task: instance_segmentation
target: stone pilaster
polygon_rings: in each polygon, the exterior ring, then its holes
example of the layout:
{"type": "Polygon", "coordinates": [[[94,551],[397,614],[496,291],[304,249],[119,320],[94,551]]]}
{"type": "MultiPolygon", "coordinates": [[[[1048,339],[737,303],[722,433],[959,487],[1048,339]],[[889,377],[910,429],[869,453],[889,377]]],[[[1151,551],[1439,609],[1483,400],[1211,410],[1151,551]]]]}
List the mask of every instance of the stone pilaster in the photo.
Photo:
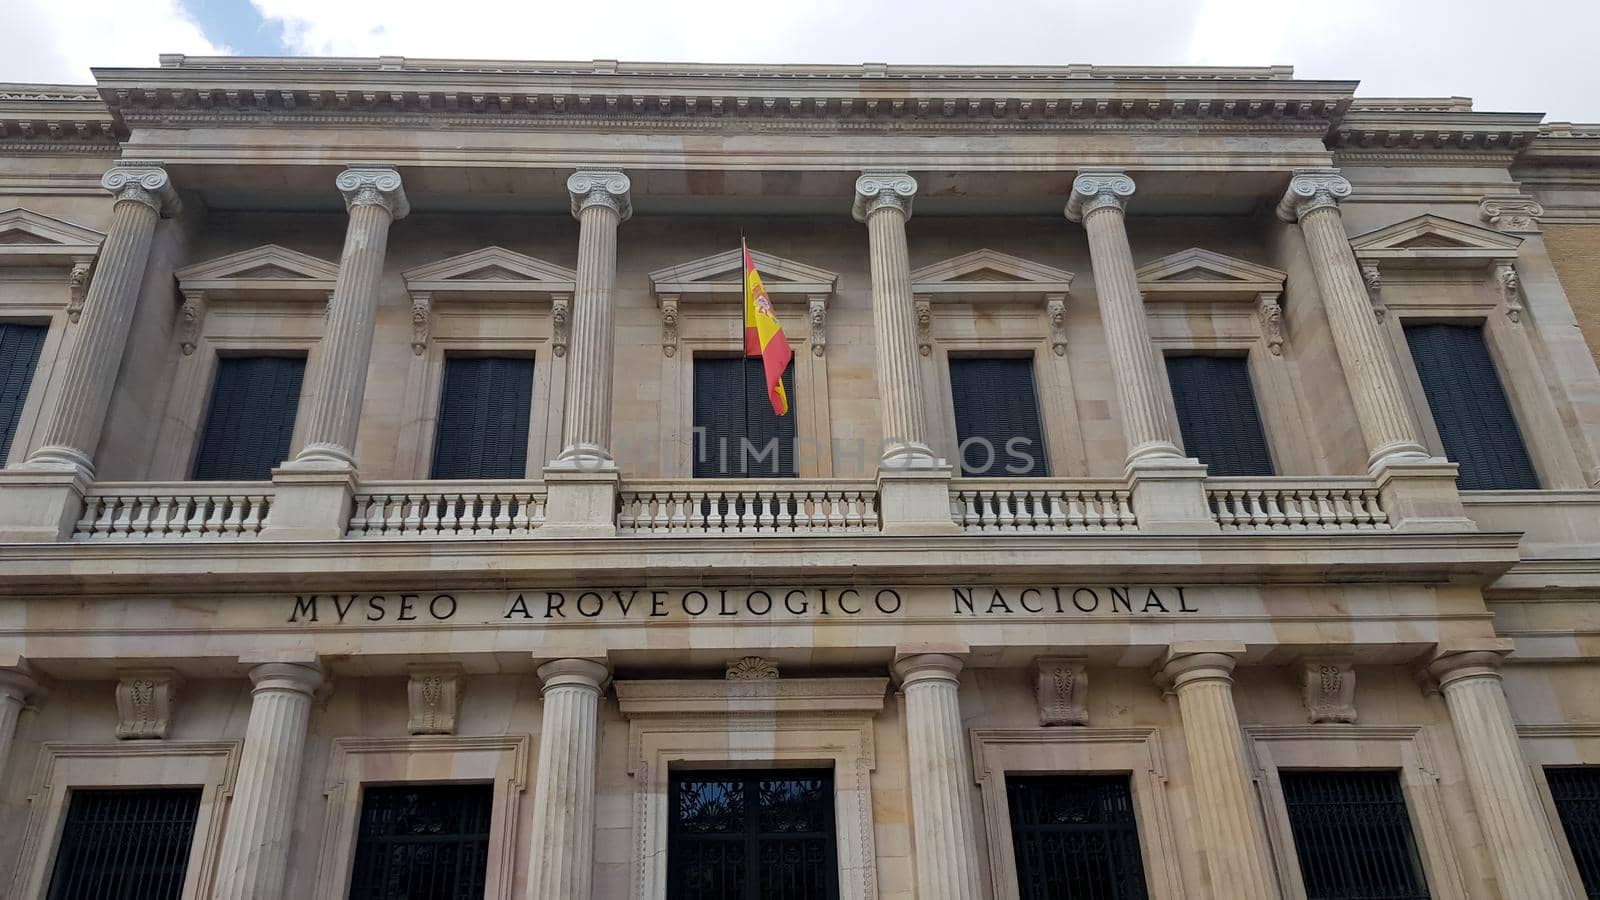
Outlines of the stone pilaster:
{"type": "Polygon", "coordinates": [[[1276,900],[1281,896],[1273,871],[1264,821],[1251,780],[1247,754],[1232,694],[1234,657],[1244,649],[1242,645],[1173,645],[1156,677],[1158,685],[1177,697],[1200,825],[1196,838],[1205,859],[1213,896],[1241,900],[1276,900]]]}
{"type": "Polygon", "coordinates": [[[900,657],[894,666],[904,697],[915,851],[916,895],[923,900],[978,900],[982,895],[975,849],[976,839],[970,791],[971,777],[958,694],[961,660],[956,656],[938,653],[923,653],[900,657]]]}
{"type": "Polygon", "coordinates": [[[286,869],[297,794],[300,789],[305,740],[314,693],[322,682],[322,672],[315,664],[265,663],[250,669],[249,676],[254,685],[248,724],[218,861],[214,900],[276,900],[285,896],[286,869]]]}
{"type": "Polygon", "coordinates": [[[588,659],[559,659],[540,666],[537,672],[543,687],[543,709],[532,821],[532,852],[526,900],[565,900],[591,896],[595,810],[595,784],[599,697],[610,675],[604,663],[588,659]]]}
{"type": "Polygon", "coordinates": [[[349,216],[339,270],[319,351],[319,360],[307,392],[303,447],[287,467],[294,469],[344,470],[354,468],[354,451],[367,376],[389,228],[394,221],[404,218],[410,212],[399,173],[384,166],[351,165],[336,178],[336,185],[343,195],[349,216]]]}
{"type": "Polygon", "coordinates": [[[4,783],[6,770],[20,715],[28,700],[38,689],[38,685],[25,666],[18,661],[17,665],[0,667],[0,784],[4,783]]]}
{"type": "Polygon", "coordinates": [[[623,172],[611,170],[579,170],[567,180],[572,215],[580,222],[575,288],[572,305],[563,426],[563,448],[551,466],[592,470],[615,467],[610,447],[613,409],[615,287],[618,226],[631,216],[630,180],[623,172]]]}
{"type": "Polygon", "coordinates": [[[1449,710],[1470,791],[1503,897],[1574,898],[1580,896],[1571,882],[1521,746],[1497,669],[1510,647],[1510,640],[1496,639],[1475,648],[1440,652],[1427,668],[1427,674],[1435,680],[1449,710]]]}
{"type": "Polygon", "coordinates": [[[1393,462],[1419,461],[1429,456],[1408,413],[1399,376],[1375,317],[1364,277],[1346,237],[1339,203],[1352,192],[1350,183],[1336,169],[1297,169],[1276,211],[1282,220],[1300,225],[1341,365],[1350,389],[1369,456],[1369,466],[1375,470],[1393,462]]]}

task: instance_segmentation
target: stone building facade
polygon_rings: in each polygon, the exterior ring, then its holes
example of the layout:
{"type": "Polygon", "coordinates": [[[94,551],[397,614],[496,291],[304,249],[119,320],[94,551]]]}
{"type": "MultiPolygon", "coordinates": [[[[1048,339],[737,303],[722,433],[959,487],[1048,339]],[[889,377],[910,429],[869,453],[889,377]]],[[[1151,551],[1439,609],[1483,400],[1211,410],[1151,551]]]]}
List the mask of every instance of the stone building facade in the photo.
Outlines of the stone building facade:
{"type": "Polygon", "coordinates": [[[810,898],[1299,897],[1584,898],[1600,883],[1600,379],[1592,349],[1600,299],[1600,130],[1433,99],[1354,100],[1355,82],[1295,79],[1289,69],[969,68],[170,57],[155,69],[97,69],[95,86],[0,85],[0,409],[9,442],[0,476],[0,881],[8,897],[95,896],[85,879],[147,879],[149,897],[810,898]],[[741,366],[741,235],[748,241],[792,348],[791,417],[774,425],[741,366]],[[726,467],[727,437],[772,437],[751,465],[726,467]],[[427,867],[461,893],[421,893],[427,867]]]}

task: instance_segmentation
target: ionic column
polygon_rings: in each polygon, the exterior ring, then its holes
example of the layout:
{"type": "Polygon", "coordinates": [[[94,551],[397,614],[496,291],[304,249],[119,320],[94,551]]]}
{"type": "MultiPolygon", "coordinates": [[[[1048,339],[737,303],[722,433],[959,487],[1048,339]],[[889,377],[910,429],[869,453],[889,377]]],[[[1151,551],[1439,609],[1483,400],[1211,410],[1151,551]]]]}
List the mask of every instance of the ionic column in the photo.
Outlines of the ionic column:
{"type": "Polygon", "coordinates": [[[533,838],[527,900],[564,900],[590,897],[593,857],[598,702],[609,675],[606,665],[590,659],[561,659],[542,664],[537,671],[543,690],[543,709],[532,821],[533,838]]]}
{"type": "Polygon", "coordinates": [[[958,695],[961,659],[947,654],[926,653],[901,657],[894,665],[904,695],[915,852],[916,896],[922,900],[977,900],[982,896],[975,848],[976,838],[969,785],[972,780],[958,695]]]}
{"type": "Polygon", "coordinates": [[[1389,462],[1425,460],[1429,456],[1407,411],[1399,377],[1373,312],[1365,282],[1346,235],[1338,203],[1352,192],[1349,181],[1333,169],[1296,169],[1276,214],[1286,222],[1299,222],[1341,365],[1351,392],[1372,470],[1389,462]]]}
{"type": "Polygon", "coordinates": [[[1276,900],[1280,895],[1271,864],[1271,853],[1252,781],[1244,742],[1232,694],[1234,655],[1244,647],[1211,648],[1178,646],[1171,649],[1157,676],[1158,685],[1177,696],[1197,811],[1201,826],[1197,836],[1208,871],[1213,896],[1239,900],[1276,900]]]}
{"type": "Polygon", "coordinates": [[[575,289],[572,303],[563,424],[563,447],[553,464],[561,467],[596,469],[615,466],[610,448],[613,408],[615,290],[617,227],[631,216],[630,180],[623,172],[610,170],[579,170],[567,180],[572,214],[580,223],[575,289]]]}
{"type": "Polygon", "coordinates": [[[1506,897],[1569,898],[1580,896],[1570,881],[1521,746],[1497,670],[1508,647],[1448,652],[1439,656],[1428,666],[1428,674],[1435,679],[1447,705],[1487,848],[1496,873],[1500,894],[1506,897]]]}
{"type": "Polygon", "coordinates": [[[886,467],[933,466],[934,455],[926,442],[926,427],[918,364],[915,305],[912,293],[905,226],[910,216],[917,184],[910,175],[898,172],[867,172],[857,179],[852,213],[855,220],[866,223],[868,230],[878,388],[885,447],[879,464],[886,467]]]}
{"type": "Polygon", "coordinates": [[[328,311],[317,364],[307,396],[303,446],[288,467],[300,469],[354,469],[354,453],[370,356],[389,228],[393,221],[404,218],[410,211],[399,174],[393,168],[351,165],[336,178],[336,185],[344,197],[349,216],[337,280],[328,311]]]}
{"type": "Polygon", "coordinates": [[[36,681],[31,677],[24,666],[14,666],[0,667],[0,784],[4,783],[6,768],[21,712],[27,700],[38,688],[36,681]]]}
{"type": "Polygon", "coordinates": [[[213,900],[281,900],[285,895],[286,870],[309,717],[315,690],[322,684],[322,673],[315,664],[269,663],[254,666],[248,674],[254,685],[249,719],[220,852],[213,900]]]}
{"type": "Polygon", "coordinates": [[[80,471],[92,478],[94,453],[101,434],[140,291],[157,222],[178,212],[181,206],[166,172],[155,164],[126,161],[113,166],[102,178],[101,185],[115,196],[111,220],[78,322],[76,340],[72,342],[63,368],[61,392],[44,425],[42,445],[32,452],[25,463],[26,468],[80,471]]]}

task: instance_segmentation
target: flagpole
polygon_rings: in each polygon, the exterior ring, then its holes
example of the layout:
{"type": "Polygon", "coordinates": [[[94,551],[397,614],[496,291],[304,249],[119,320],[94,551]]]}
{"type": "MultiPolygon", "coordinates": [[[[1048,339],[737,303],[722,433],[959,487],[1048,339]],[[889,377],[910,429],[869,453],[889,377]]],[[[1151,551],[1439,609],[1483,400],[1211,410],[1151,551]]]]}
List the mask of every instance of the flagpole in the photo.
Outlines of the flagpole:
{"type": "Polygon", "coordinates": [[[740,233],[741,249],[740,263],[741,277],[741,330],[739,338],[741,346],[741,364],[740,371],[743,399],[742,415],[743,423],[743,432],[741,437],[749,438],[748,367],[748,314],[749,308],[748,287],[749,252],[746,245],[744,232],[741,227],[740,233]]]}

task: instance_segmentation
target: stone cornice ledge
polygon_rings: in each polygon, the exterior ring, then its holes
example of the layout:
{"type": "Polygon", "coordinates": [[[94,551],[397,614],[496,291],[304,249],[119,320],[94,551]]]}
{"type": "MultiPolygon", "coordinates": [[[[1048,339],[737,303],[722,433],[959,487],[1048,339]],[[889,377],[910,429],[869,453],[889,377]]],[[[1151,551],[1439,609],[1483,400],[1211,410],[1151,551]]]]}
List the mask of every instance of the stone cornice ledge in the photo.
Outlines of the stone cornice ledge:
{"type": "Polygon", "coordinates": [[[856,677],[852,678],[780,678],[756,681],[733,681],[718,679],[657,679],[615,682],[620,712],[627,717],[646,715],[699,715],[711,710],[730,715],[753,713],[839,713],[852,712],[875,713],[883,708],[888,682],[886,677],[856,677]]]}

